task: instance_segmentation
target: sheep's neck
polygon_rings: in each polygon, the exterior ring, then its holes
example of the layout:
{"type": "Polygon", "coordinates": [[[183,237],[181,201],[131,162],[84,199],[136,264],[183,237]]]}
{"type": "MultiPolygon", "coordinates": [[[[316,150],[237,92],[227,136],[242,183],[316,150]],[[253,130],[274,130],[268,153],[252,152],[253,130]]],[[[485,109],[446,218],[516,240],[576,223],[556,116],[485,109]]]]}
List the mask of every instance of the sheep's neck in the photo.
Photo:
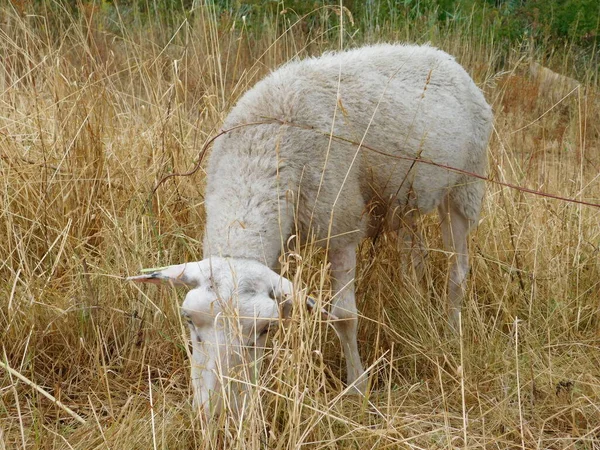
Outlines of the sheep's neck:
{"type": "Polygon", "coordinates": [[[204,246],[204,257],[213,255],[252,259],[272,267],[277,266],[279,256],[286,248],[288,239],[292,231],[294,212],[292,190],[297,189],[301,174],[301,165],[286,163],[286,155],[293,150],[278,124],[265,126],[240,130],[226,136],[215,144],[211,158],[205,202],[207,218],[204,246]]]}
{"type": "Polygon", "coordinates": [[[279,202],[274,198],[243,197],[246,192],[239,192],[234,203],[230,197],[220,199],[214,198],[207,202],[207,224],[204,245],[204,257],[213,255],[227,257],[253,259],[271,267],[277,267],[279,256],[285,248],[292,229],[293,215],[288,213],[285,201],[279,202]],[[227,208],[222,207],[227,204],[227,208]]]}

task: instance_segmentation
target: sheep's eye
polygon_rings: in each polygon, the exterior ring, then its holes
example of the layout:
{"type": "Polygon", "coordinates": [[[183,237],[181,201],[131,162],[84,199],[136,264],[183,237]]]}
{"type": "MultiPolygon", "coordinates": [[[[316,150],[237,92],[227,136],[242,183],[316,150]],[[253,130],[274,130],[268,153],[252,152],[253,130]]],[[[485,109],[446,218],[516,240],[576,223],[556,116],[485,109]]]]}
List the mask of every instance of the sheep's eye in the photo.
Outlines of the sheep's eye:
{"type": "Polygon", "coordinates": [[[197,343],[202,343],[202,340],[196,330],[195,327],[191,321],[189,321],[190,330],[193,338],[194,335],[197,343]]]}

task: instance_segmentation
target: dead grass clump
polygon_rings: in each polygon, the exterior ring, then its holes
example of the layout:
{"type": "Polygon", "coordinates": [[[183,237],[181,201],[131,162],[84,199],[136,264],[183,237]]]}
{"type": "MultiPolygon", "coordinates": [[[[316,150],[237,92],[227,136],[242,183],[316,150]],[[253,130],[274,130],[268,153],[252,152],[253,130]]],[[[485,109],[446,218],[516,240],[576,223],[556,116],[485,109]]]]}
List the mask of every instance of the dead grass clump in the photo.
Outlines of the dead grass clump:
{"type": "MultiPolygon", "coordinates": [[[[289,11],[272,18],[265,13],[263,30],[252,29],[237,15],[219,15],[213,7],[202,5],[173,28],[157,21],[107,17],[101,6],[83,6],[76,15],[19,1],[15,8],[0,5],[0,140],[0,442],[0,448],[317,448],[598,448],[600,440],[600,324],[599,209],[531,195],[494,184],[500,181],[600,204],[597,148],[600,144],[598,86],[585,85],[585,93],[564,106],[539,105],[536,85],[519,73],[501,78],[490,72],[497,52],[491,39],[471,31],[412,28],[355,34],[346,14],[342,34],[345,46],[382,38],[427,39],[455,54],[484,87],[497,116],[490,148],[490,178],[482,221],[473,236],[471,282],[464,309],[461,342],[446,337],[444,313],[447,254],[441,251],[437,219],[424,217],[423,232],[429,256],[425,285],[417,284],[393,235],[363,244],[358,275],[358,304],[362,314],[359,339],[362,356],[371,373],[372,393],[365,399],[342,395],[343,363],[335,334],[300,309],[288,327],[273,333],[257,382],[247,373],[238,374],[242,382],[255,384],[241,421],[224,415],[209,425],[197,418],[190,404],[188,345],[179,315],[180,293],[165,289],[138,290],[120,279],[140,268],[200,259],[203,222],[203,172],[168,180],[151,198],[152,187],[166,174],[191,169],[203,144],[217,131],[230,106],[259,78],[284,61],[340,45],[318,14],[337,14],[323,8],[300,20],[289,11]],[[64,408],[69,407],[86,422],[82,424],[64,408]],[[39,392],[46,392],[62,403],[57,404],[39,392]],[[8,366],[30,382],[18,379],[8,366]]],[[[282,260],[290,277],[325,304],[331,297],[322,250],[307,244],[282,260]]]]}

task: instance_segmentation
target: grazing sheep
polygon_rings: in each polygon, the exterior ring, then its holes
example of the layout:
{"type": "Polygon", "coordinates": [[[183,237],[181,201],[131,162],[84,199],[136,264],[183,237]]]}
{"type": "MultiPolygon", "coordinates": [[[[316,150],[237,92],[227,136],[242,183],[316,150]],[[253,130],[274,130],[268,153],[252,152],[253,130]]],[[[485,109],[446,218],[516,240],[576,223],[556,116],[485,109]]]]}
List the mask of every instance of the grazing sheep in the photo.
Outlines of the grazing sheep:
{"type": "MultiPolygon", "coordinates": [[[[190,324],[193,347],[192,377],[195,390],[195,402],[210,413],[209,396],[221,389],[216,372],[226,377],[241,362],[239,348],[246,348],[249,360],[257,359],[266,328],[291,308],[278,308],[292,291],[291,283],[272,271],[291,236],[313,237],[328,249],[334,293],[330,315],[341,320],[332,321],[347,359],[347,381],[363,392],[367,383],[357,346],[357,314],[354,289],[357,243],[383,229],[396,231],[402,224],[412,228],[416,214],[439,209],[444,245],[452,256],[448,291],[450,323],[456,328],[468,270],[467,234],[478,221],[485,183],[465,172],[484,175],[487,163],[486,148],[492,125],[492,113],[480,90],[452,56],[430,46],[376,45],[288,63],[263,79],[241,98],[226,119],[222,129],[232,129],[216,139],[207,169],[206,224],[203,261],[181,265],[133,278],[137,281],[173,281],[191,286],[182,309],[190,324]],[[439,165],[455,168],[460,171],[446,170],[439,165]]],[[[421,265],[422,252],[417,244],[411,254],[417,268],[421,265]]],[[[212,403],[213,413],[222,407],[219,394],[212,403]]]]}
{"type": "Polygon", "coordinates": [[[574,92],[577,88],[581,88],[581,84],[576,79],[557,73],[546,67],[530,59],[529,66],[529,73],[531,77],[538,86],[538,97],[541,99],[548,99],[553,103],[559,102],[568,94],[574,92]]]}

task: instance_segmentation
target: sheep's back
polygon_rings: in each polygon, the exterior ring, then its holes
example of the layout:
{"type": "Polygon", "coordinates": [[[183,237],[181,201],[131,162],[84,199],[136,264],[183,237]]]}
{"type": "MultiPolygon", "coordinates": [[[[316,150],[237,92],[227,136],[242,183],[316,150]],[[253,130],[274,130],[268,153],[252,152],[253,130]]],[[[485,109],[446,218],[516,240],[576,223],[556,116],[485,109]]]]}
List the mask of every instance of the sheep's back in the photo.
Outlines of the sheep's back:
{"type": "MultiPolygon", "coordinates": [[[[265,158],[286,166],[280,173],[297,183],[300,220],[326,230],[332,207],[336,208],[334,232],[341,233],[351,229],[365,229],[364,216],[365,205],[375,199],[386,202],[393,198],[402,206],[418,208],[426,212],[437,206],[450,187],[467,184],[465,198],[476,198],[481,191],[480,181],[430,164],[413,162],[418,159],[482,175],[486,167],[486,146],[492,119],[491,111],[481,92],[461,66],[448,54],[428,46],[378,45],[289,63],[269,75],[243,96],[226,120],[224,129],[247,123],[278,121],[289,125],[281,125],[277,132],[282,137],[272,149],[260,142],[251,143],[260,133],[251,128],[266,127],[273,131],[272,124],[254,125],[239,129],[240,141],[247,143],[265,158]]],[[[219,152],[239,151],[221,146],[219,152]]],[[[471,215],[478,213],[479,204],[474,206],[471,215]]],[[[264,173],[255,173],[258,180],[264,173]]]]}

